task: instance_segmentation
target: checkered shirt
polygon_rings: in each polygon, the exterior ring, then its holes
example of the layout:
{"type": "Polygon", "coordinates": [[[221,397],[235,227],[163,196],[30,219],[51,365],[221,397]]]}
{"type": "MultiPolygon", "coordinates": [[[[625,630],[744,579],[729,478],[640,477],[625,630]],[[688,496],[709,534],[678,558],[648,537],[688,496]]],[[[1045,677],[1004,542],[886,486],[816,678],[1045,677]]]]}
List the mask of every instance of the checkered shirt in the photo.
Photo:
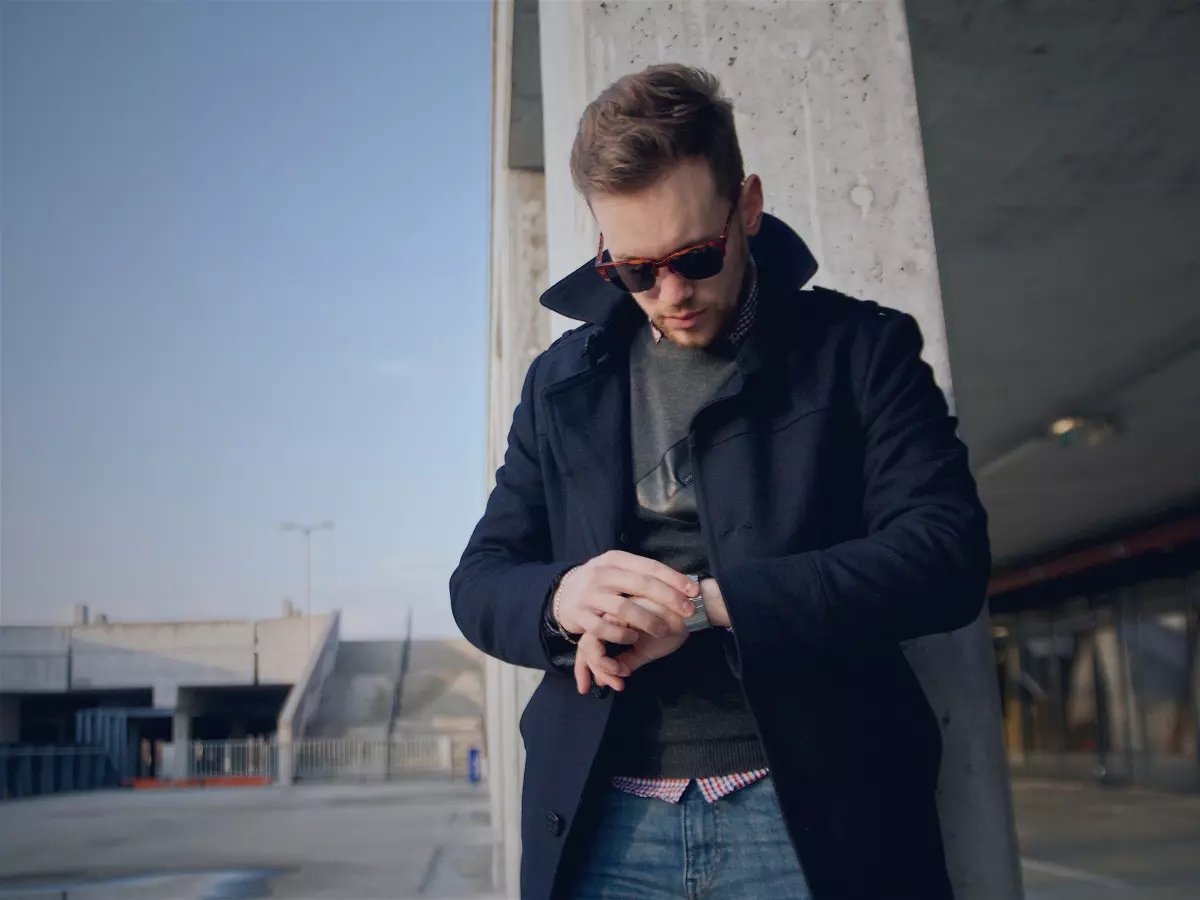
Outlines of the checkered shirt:
{"type": "Polygon", "coordinates": [[[695,781],[707,802],[712,803],[760,780],[770,773],[766,768],[743,773],[694,779],[612,777],[611,782],[615,788],[639,797],[662,800],[674,804],[680,801],[689,785],[695,781]]]}
{"type": "MultiPolygon", "coordinates": [[[[758,290],[757,267],[752,255],[749,259],[750,273],[750,282],[748,291],[740,304],[735,318],[728,332],[729,341],[735,346],[739,345],[749,333],[754,323],[757,310],[758,290]]],[[[655,326],[651,323],[650,327],[655,344],[659,344],[665,335],[655,326]]]]}

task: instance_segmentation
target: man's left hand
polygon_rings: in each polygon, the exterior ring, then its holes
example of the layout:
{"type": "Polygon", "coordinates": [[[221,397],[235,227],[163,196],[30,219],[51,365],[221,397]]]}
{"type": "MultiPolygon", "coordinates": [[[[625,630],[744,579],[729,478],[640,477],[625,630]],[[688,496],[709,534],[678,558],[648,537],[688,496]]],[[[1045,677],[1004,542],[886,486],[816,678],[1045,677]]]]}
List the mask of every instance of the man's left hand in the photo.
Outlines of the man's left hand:
{"type": "MultiPolygon", "coordinates": [[[[597,685],[610,687],[619,691],[624,689],[624,679],[646,664],[665,657],[676,651],[687,640],[688,634],[683,618],[666,610],[663,614],[670,626],[670,631],[661,637],[640,633],[634,643],[614,658],[607,655],[604,643],[592,634],[585,634],[580,640],[576,650],[575,676],[579,693],[586,693],[593,682],[597,685]]],[[[647,605],[650,601],[640,598],[633,598],[638,604],[647,605]]]]}
{"type": "MultiPolygon", "coordinates": [[[[641,632],[634,644],[614,658],[608,656],[603,642],[593,634],[585,633],[578,641],[574,671],[578,692],[585,695],[593,684],[620,691],[624,689],[624,679],[646,664],[665,657],[676,651],[687,639],[688,633],[682,619],[672,614],[668,617],[673,627],[667,635],[658,638],[641,632]]],[[[705,578],[700,583],[710,623],[716,627],[731,627],[726,605],[718,583],[714,578],[705,578]]],[[[638,603],[645,604],[650,602],[639,598],[638,603]]],[[[620,627],[625,627],[624,623],[616,622],[620,627]]]]}

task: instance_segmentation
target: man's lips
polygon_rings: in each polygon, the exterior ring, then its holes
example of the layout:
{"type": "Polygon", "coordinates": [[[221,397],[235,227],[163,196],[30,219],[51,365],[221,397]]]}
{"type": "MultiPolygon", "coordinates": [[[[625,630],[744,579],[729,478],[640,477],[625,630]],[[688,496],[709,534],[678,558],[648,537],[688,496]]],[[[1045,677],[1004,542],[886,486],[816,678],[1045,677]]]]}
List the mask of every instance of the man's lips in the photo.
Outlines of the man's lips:
{"type": "Polygon", "coordinates": [[[704,310],[697,310],[665,317],[666,321],[678,326],[684,326],[693,323],[703,315],[704,310]]]}

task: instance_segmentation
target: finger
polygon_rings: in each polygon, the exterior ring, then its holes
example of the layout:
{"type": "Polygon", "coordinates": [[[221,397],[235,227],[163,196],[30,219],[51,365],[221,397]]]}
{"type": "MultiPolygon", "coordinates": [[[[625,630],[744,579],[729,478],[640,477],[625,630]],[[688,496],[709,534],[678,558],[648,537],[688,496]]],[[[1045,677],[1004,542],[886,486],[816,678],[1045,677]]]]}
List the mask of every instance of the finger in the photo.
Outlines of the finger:
{"type": "Polygon", "coordinates": [[[588,660],[589,664],[593,671],[602,671],[610,675],[614,675],[620,677],[628,674],[626,665],[620,662],[615,658],[605,655],[588,660]]]}
{"type": "Polygon", "coordinates": [[[685,617],[671,610],[662,607],[642,597],[634,596],[627,599],[638,605],[649,610],[668,626],[668,633],[678,633],[686,630],[686,624],[685,617]]]}
{"type": "Polygon", "coordinates": [[[650,599],[635,594],[628,596],[609,595],[598,598],[595,602],[603,608],[601,614],[610,621],[618,622],[655,637],[662,637],[677,632],[685,627],[684,617],[674,610],[650,599]]]}
{"type": "Polygon", "coordinates": [[[605,555],[605,560],[615,567],[652,577],[688,596],[698,596],[699,587],[687,576],[658,561],[623,551],[612,551],[605,555]]]}
{"type": "Polygon", "coordinates": [[[684,616],[690,615],[694,610],[690,598],[675,587],[651,575],[614,568],[610,568],[597,573],[597,585],[605,591],[612,594],[643,597],[663,608],[684,616]]]}
{"type": "Polygon", "coordinates": [[[593,613],[587,613],[580,617],[587,633],[593,635],[601,641],[618,644],[632,644],[637,640],[638,632],[632,629],[617,624],[593,613]]]}
{"type": "Polygon", "coordinates": [[[608,659],[603,644],[593,635],[584,633],[581,637],[577,646],[574,668],[577,689],[580,694],[586,693],[591,686],[592,681],[591,664],[595,661],[608,659]]]}
{"type": "Polygon", "coordinates": [[[579,694],[586,694],[590,687],[591,679],[591,670],[582,653],[577,653],[574,668],[574,674],[577,690],[579,694]]]}
{"type": "Polygon", "coordinates": [[[600,670],[593,669],[591,673],[594,678],[597,685],[608,687],[618,691],[622,691],[624,687],[624,680],[619,676],[600,670]]]}
{"type": "Polygon", "coordinates": [[[586,693],[591,684],[591,674],[588,662],[589,635],[584,634],[577,646],[574,667],[574,674],[577,690],[581,694],[586,693]]]}
{"type": "Polygon", "coordinates": [[[649,601],[640,601],[633,597],[625,597],[610,595],[603,599],[604,606],[602,613],[605,620],[615,624],[620,624],[655,637],[664,637],[671,632],[671,623],[667,618],[668,613],[660,606],[649,601]]]}

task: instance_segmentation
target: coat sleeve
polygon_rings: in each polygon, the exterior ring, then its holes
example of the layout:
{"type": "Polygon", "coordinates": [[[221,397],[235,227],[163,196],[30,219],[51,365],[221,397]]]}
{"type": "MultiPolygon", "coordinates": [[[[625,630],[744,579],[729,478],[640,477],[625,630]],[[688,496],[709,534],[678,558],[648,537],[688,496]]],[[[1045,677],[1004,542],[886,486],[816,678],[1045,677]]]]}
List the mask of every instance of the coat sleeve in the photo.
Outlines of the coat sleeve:
{"type": "Polygon", "coordinates": [[[986,517],[969,469],[967,449],[956,436],[956,424],[928,366],[920,358],[922,342],[916,322],[907,315],[889,312],[872,345],[858,357],[865,360],[857,376],[863,450],[863,537],[826,548],[773,559],[752,560],[722,568],[717,574],[731,619],[741,668],[779,665],[801,653],[838,652],[863,643],[895,642],[959,628],[971,623],[982,609],[990,567],[986,517]]]}
{"type": "Polygon", "coordinates": [[[484,653],[511,664],[549,671],[562,671],[561,648],[550,648],[542,627],[546,601],[557,578],[574,564],[553,561],[546,500],[538,454],[536,428],[535,360],[526,376],[519,403],[514,414],[503,465],[496,474],[496,484],[449,584],[453,615],[464,636],[484,653]]]}

